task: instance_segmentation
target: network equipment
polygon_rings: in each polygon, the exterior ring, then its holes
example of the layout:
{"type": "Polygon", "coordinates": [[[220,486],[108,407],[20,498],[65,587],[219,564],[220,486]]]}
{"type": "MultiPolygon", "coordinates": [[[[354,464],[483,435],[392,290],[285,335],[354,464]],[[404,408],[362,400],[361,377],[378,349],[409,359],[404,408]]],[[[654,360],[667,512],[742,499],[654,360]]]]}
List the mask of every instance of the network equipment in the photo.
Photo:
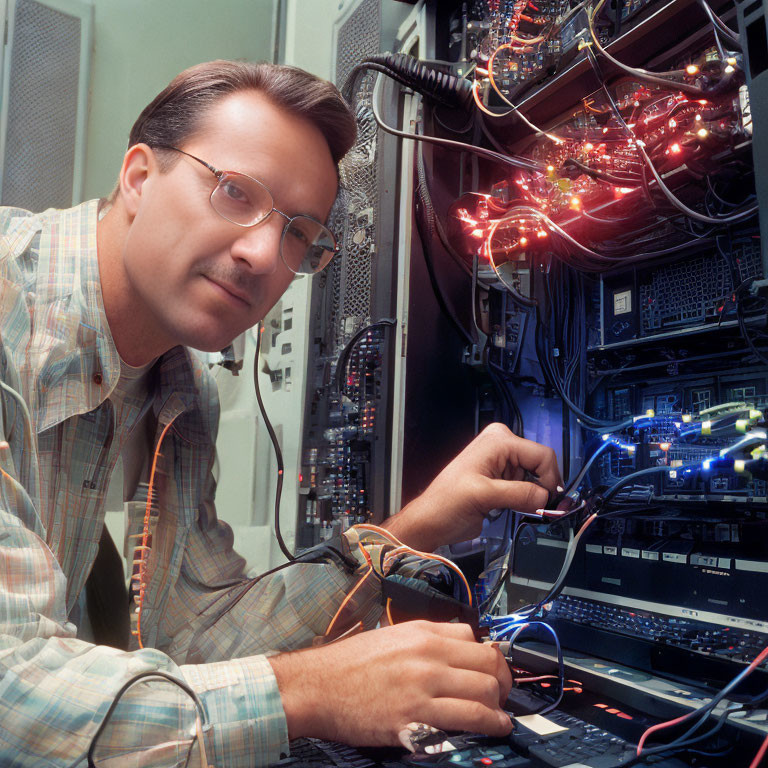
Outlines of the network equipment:
{"type": "MultiPolygon", "coordinates": [[[[473,579],[481,633],[503,646],[516,677],[509,711],[547,717],[547,733],[528,731],[523,718],[507,741],[455,736],[441,756],[368,753],[316,743],[305,744],[307,765],[321,752],[335,765],[450,763],[507,766],[614,766],[642,764],[757,767],[768,750],[768,379],[768,263],[759,220],[768,205],[761,172],[766,140],[755,99],[768,69],[765,18],[760,1],[735,5],[729,0],[476,0],[417,4],[434,46],[420,55],[364,53],[349,80],[362,126],[358,152],[385,136],[413,141],[413,153],[400,169],[403,199],[415,199],[410,219],[391,219],[388,243],[412,241],[410,250],[394,252],[390,268],[405,276],[407,294],[345,326],[316,364],[313,434],[325,436],[308,451],[306,525],[331,531],[377,515],[371,492],[386,470],[386,449],[400,438],[388,422],[392,359],[386,341],[407,336],[402,481],[404,501],[416,494],[436,468],[489,421],[503,421],[517,434],[557,447],[566,484],[563,493],[534,515],[502,510],[481,539],[454,549],[453,557],[473,579]],[[403,122],[384,81],[421,96],[421,120],[403,122]]],[[[347,248],[363,243],[371,207],[350,205],[347,248]]],[[[439,590],[439,564],[429,563],[430,586],[439,590]]],[[[461,590],[449,579],[443,587],[462,600],[461,590]]]]}

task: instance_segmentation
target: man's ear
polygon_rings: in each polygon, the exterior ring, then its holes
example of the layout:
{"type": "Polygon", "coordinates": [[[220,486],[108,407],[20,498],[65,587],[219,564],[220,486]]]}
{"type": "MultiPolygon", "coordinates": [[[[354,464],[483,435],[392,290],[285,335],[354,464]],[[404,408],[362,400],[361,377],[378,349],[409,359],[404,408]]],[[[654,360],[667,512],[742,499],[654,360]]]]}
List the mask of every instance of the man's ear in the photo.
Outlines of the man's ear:
{"type": "Polygon", "coordinates": [[[118,183],[120,196],[128,214],[132,217],[136,215],[140,204],[145,183],[152,173],[157,171],[156,159],[152,150],[149,146],[143,143],[139,143],[130,147],[124,157],[118,183]]]}

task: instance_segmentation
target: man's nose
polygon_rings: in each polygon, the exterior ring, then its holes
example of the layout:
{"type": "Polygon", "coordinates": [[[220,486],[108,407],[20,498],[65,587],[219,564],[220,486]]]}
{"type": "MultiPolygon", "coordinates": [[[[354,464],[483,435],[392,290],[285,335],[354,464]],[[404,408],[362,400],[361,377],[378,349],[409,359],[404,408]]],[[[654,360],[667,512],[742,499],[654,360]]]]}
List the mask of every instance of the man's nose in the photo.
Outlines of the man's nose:
{"type": "Polygon", "coordinates": [[[285,222],[281,216],[273,211],[265,220],[256,225],[243,229],[232,245],[230,251],[232,259],[242,262],[251,271],[258,274],[272,274],[277,270],[280,264],[280,245],[285,222]]]}

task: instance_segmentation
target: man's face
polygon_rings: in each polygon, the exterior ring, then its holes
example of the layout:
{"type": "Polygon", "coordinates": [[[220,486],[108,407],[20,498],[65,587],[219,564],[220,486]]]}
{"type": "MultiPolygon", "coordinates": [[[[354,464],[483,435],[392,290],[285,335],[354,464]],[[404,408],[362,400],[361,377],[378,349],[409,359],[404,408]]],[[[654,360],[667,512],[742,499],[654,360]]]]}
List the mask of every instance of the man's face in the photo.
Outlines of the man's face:
{"type": "MultiPolygon", "coordinates": [[[[245,229],[222,218],[211,206],[209,197],[217,182],[213,173],[192,159],[179,155],[176,163],[166,174],[152,168],[141,185],[138,204],[125,241],[123,264],[130,291],[158,334],[171,345],[182,344],[206,351],[217,351],[262,319],[286,289],[294,276],[280,258],[280,240],[286,220],[274,211],[265,221],[245,229]]],[[[281,110],[257,92],[247,91],[227,96],[212,106],[195,135],[179,148],[222,170],[244,173],[262,182],[272,193],[275,208],[291,216],[303,213],[325,222],[337,193],[337,173],[326,141],[316,127],[281,110]]]]}

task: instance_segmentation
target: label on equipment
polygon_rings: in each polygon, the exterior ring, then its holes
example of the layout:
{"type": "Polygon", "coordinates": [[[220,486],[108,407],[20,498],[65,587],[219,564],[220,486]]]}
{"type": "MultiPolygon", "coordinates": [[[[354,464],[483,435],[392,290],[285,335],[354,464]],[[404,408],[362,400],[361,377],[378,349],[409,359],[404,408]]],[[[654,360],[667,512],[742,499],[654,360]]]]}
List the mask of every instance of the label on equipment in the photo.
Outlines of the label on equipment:
{"type": "Polygon", "coordinates": [[[624,557],[627,557],[639,559],[640,557],[640,550],[633,548],[629,548],[623,547],[620,554],[624,557]]]}
{"type": "Polygon", "coordinates": [[[532,731],[540,736],[550,735],[567,731],[569,729],[562,726],[543,716],[536,714],[531,714],[513,718],[516,722],[532,731]]]}
{"type": "Polygon", "coordinates": [[[614,315],[618,315],[622,314],[631,313],[632,309],[632,293],[630,289],[625,291],[615,292],[613,295],[614,311],[614,315]]]}

